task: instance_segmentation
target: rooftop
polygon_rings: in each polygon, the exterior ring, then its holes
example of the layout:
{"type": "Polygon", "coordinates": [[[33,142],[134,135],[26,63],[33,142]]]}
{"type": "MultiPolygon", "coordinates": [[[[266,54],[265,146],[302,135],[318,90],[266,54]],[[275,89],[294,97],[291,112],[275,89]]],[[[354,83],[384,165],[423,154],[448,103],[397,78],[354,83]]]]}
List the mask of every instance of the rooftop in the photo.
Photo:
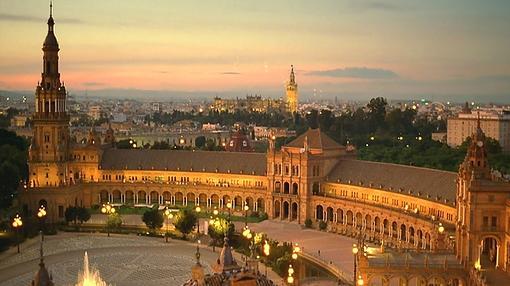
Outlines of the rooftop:
{"type": "Polygon", "coordinates": [[[139,149],[115,149],[111,148],[104,151],[100,165],[101,169],[110,170],[149,170],[172,171],[186,171],[218,173],[228,173],[265,176],[266,172],[266,154],[260,153],[226,152],[204,151],[159,150],[139,149]]]}
{"type": "Polygon", "coordinates": [[[351,159],[341,159],[328,175],[328,181],[333,182],[337,182],[354,185],[359,185],[398,192],[440,202],[452,204],[455,200],[457,173],[411,166],[387,163],[357,160],[351,159]]]}

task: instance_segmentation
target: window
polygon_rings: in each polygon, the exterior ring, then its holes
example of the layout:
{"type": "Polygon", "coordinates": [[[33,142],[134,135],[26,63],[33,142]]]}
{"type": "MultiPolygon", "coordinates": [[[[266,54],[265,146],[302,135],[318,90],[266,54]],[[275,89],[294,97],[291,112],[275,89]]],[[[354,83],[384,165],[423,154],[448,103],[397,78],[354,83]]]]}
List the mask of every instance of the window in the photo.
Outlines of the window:
{"type": "Polygon", "coordinates": [[[483,226],[486,227],[488,226],[488,218],[489,217],[485,216],[483,218],[483,226]]]}
{"type": "Polygon", "coordinates": [[[493,227],[497,227],[497,218],[496,216],[492,216],[491,219],[491,226],[493,227]]]}

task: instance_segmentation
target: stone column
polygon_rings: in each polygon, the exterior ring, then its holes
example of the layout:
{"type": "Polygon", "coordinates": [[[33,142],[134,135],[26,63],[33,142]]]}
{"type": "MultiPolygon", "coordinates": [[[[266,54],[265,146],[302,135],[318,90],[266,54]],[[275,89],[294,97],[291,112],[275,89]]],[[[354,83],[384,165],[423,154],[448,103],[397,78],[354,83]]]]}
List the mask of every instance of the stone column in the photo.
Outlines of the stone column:
{"type": "Polygon", "coordinates": [[[257,211],[258,211],[258,200],[255,200],[254,203],[254,210],[257,211]]]}

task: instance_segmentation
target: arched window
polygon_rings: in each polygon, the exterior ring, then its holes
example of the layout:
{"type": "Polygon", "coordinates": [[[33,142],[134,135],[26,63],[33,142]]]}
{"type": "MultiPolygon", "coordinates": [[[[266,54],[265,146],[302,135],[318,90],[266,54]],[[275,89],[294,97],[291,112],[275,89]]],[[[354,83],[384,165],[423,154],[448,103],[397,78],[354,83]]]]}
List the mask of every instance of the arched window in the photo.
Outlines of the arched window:
{"type": "Polygon", "coordinates": [[[292,194],[297,195],[298,193],[298,185],[297,183],[293,183],[292,192],[292,194]]]}
{"type": "Polygon", "coordinates": [[[281,184],[278,180],[276,183],[275,181],[275,192],[278,193],[281,191],[281,184]]]}

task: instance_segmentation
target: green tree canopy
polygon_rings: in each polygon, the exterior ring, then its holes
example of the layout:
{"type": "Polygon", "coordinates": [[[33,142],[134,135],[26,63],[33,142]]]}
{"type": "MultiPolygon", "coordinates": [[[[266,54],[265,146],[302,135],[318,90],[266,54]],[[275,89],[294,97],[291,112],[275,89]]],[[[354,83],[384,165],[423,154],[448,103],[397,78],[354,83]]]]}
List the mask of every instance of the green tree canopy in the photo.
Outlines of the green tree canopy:
{"type": "Polygon", "coordinates": [[[195,226],[197,222],[197,217],[195,213],[192,210],[188,209],[182,209],[176,216],[175,222],[175,226],[180,232],[184,234],[188,234],[192,231],[195,226]]]}
{"type": "Polygon", "coordinates": [[[160,229],[163,225],[163,223],[164,219],[162,213],[157,210],[159,209],[154,208],[145,212],[142,217],[143,222],[144,222],[149,229],[153,230],[160,229]]]}

